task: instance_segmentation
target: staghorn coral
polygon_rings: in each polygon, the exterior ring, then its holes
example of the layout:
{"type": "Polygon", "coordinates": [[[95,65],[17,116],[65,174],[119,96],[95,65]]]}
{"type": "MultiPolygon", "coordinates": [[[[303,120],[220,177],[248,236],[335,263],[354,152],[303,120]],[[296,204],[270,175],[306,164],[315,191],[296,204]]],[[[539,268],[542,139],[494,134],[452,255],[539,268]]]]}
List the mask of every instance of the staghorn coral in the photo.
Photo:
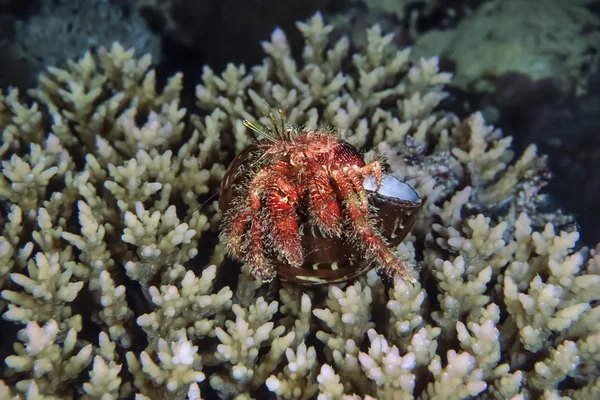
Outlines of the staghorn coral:
{"type": "Polygon", "coordinates": [[[297,25],[306,41],[301,61],[293,58],[284,32],[277,29],[263,47],[268,56],[256,67],[230,65],[220,75],[205,67],[193,111],[180,106],[181,75],[175,75],[159,90],[149,57],[138,58],[118,45],[69,63],[65,69],[50,68],[30,94],[36,102],[24,103],[15,89],[0,98],[2,132],[0,194],[8,209],[2,216],[0,243],[3,324],[2,340],[12,347],[0,349],[7,357],[0,370],[0,396],[7,398],[191,398],[261,398],[269,394],[281,399],[414,399],[564,397],[591,399],[597,397],[599,373],[600,283],[598,250],[577,249],[578,232],[557,232],[550,214],[534,213],[545,178],[544,161],[532,146],[517,160],[510,151],[510,141],[475,114],[463,121],[439,108],[450,75],[438,71],[436,58],[409,63],[409,50],[397,50],[376,25],[367,32],[368,46],[352,55],[347,38],[329,44],[330,28],[319,14],[297,25]],[[390,172],[411,184],[425,201],[417,225],[397,251],[420,266],[420,280],[413,286],[399,278],[384,281],[374,270],[348,284],[308,290],[275,282],[261,285],[226,259],[223,246],[215,243],[219,217],[213,198],[229,159],[249,141],[241,121],[244,117],[270,124],[262,115],[269,105],[287,106],[292,123],[334,127],[359,146],[376,149],[387,157],[390,172]]]}

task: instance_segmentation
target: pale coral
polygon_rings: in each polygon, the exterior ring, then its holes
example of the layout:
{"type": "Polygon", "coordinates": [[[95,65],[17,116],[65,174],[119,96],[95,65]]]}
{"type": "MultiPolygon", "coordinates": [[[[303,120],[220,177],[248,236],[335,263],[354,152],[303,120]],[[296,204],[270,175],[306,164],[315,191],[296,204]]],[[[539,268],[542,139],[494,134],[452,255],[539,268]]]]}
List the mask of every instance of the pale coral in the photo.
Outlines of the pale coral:
{"type": "Polygon", "coordinates": [[[174,75],[160,91],[150,57],[138,57],[116,44],[60,69],[50,68],[30,94],[38,103],[26,104],[15,90],[0,96],[0,122],[2,128],[0,198],[9,205],[0,218],[0,304],[14,347],[0,371],[0,395],[9,398],[198,398],[209,395],[241,399],[255,398],[268,390],[283,399],[504,398],[596,398],[598,390],[600,311],[599,249],[577,248],[578,233],[552,223],[552,216],[535,211],[546,178],[544,159],[531,147],[515,159],[508,139],[476,113],[463,120],[439,108],[451,75],[440,71],[437,57],[410,63],[408,50],[398,50],[377,25],[367,32],[367,47],[351,55],[347,37],[330,44],[332,29],[319,14],[297,25],[306,42],[301,60],[294,59],[285,33],[277,29],[263,47],[267,55],[262,64],[251,68],[229,65],[221,75],[204,68],[193,112],[180,107],[181,74],[174,75]],[[424,201],[413,231],[396,251],[419,267],[419,281],[413,285],[401,279],[384,280],[373,270],[350,283],[310,289],[278,283],[262,285],[225,258],[225,248],[215,242],[220,216],[214,200],[228,160],[250,140],[240,120],[247,118],[269,124],[263,113],[269,107],[286,106],[292,123],[316,128],[329,126],[357,145],[372,145],[387,157],[389,172],[412,185],[424,201]]]}

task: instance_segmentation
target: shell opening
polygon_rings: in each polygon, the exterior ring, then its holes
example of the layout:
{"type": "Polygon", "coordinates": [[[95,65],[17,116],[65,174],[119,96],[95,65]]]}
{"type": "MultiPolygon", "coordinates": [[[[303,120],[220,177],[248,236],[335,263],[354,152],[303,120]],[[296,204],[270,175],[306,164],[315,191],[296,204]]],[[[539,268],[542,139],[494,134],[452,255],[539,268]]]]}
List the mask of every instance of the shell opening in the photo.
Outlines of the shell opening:
{"type": "MultiPolygon", "coordinates": [[[[380,189],[377,193],[380,195],[392,198],[396,198],[402,200],[421,203],[421,200],[418,195],[411,186],[391,175],[387,174],[383,174],[382,179],[382,183],[380,189]]],[[[376,181],[374,176],[371,175],[366,177],[363,183],[364,188],[369,191],[376,191],[376,181]]]]}

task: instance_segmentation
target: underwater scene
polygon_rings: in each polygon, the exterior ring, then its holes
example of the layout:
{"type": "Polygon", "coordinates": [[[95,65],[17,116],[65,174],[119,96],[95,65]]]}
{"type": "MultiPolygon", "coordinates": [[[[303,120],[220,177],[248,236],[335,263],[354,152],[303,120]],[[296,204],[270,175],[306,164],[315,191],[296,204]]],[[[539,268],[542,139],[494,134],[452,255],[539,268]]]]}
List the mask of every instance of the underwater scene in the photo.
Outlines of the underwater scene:
{"type": "Polygon", "coordinates": [[[600,400],[600,0],[0,0],[0,400],[116,399],[349,400],[502,400],[600,400]]]}

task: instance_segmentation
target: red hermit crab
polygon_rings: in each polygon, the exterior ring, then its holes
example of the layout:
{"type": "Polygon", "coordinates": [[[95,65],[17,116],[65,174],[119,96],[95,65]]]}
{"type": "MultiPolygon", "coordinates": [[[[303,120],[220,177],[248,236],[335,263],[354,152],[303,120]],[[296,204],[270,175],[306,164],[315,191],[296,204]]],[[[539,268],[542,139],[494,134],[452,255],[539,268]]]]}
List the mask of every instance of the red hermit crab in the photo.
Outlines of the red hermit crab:
{"type": "Polygon", "coordinates": [[[276,274],[280,280],[308,285],[344,282],[376,266],[390,275],[398,275],[413,282],[412,266],[397,256],[391,247],[397,246],[408,233],[414,223],[421,201],[412,188],[391,175],[384,174],[378,160],[366,164],[359,150],[332,132],[324,130],[315,131],[286,125],[285,112],[279,110],[278,115],[269,113],[273,128],[263,127],[247,120],[243,123],[258,136],[257,140],[240,152],[233,161],[223,179],[220,201],[220,209],[223,216],[221,237],[233,258],[244,263],[258,280],[271,281],[276,274]]]}

